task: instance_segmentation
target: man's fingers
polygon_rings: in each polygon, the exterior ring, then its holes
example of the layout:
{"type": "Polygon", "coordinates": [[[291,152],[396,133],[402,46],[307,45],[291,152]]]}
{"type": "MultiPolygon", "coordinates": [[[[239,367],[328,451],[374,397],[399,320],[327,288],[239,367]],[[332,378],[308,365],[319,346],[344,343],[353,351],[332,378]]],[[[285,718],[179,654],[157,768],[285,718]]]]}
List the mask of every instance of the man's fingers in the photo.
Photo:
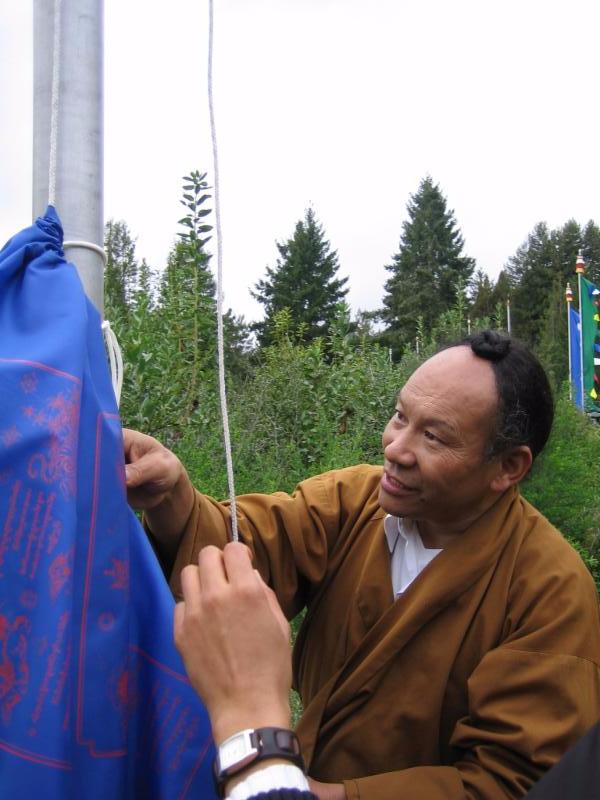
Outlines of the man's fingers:
{"type": "Polygon", "coordinates": [[[125,465],[126,485],[130,489],[139,487],[143,485],[156,487],[157,491],[164,491],[164,487],[160,487],[160,483],[164,481],[164,472],[160,470],[160,465],[156,463],[156,459],[153,454],[147,454],[134,463],[130,463],[125,465]]]}
{"type": "Polygon", "coordinates": [[[241,542],[229,542],[223,550],[223,555],[224,567],[228,581],[236,585],[242,585],[253,580],[252,554],[249,548],[241,542]]]}
{"type": "Polygon", "coordinates": [[[228,582],[224,564],[223,553],[220,549],[212,545],[208,545],[200,551],[198,559],[198,575],[202,593],[209,596],[223,590],[228,582]]]}
{"type": "Polygon", "coordinates": [[[191,565],[187,565],[181,573],[181,586],[184,599],[184,605],[185,613],[191,613],[192,614],[198,610],[200,605],[200,601],[201,587],[198,567],[191,565]]]}
{"type": "Polygon", "coordinates": [[[174,640],[177,647],[179,650],[180,645],[183,641],[183,626],[185,614],[185,602],[179,602],[175,605],[174,614],[174,640]]]}

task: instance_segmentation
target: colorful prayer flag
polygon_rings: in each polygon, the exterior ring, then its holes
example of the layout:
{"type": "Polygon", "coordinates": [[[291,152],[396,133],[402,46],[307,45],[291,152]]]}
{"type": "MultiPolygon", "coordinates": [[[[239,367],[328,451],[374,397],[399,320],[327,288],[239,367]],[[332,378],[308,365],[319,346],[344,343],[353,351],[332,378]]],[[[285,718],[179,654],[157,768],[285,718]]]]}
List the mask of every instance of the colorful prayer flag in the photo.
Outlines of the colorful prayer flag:
{"type": "Polygon", "coordinates": [[[600,290],[591,282],[581,276],[581,296],[580,300],[581,314],[581,337],[583,373],[584,411],[600,411],[600,405],[596,402],[600,394],[600,360],[596,351],[596,344],[600,344],[600,338],[598,338],[598,324],[600,320],[600,290]]]}

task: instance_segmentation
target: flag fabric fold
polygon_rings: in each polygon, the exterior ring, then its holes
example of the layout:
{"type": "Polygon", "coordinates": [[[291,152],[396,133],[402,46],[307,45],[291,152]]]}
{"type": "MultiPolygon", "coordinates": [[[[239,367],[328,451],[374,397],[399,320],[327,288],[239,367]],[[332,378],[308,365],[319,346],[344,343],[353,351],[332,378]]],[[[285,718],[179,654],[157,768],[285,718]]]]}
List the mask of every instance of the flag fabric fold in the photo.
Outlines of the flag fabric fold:
{"type": "Polygon", "coordinates": [[[213,749],[207,713],[190,685],[172,640],[173,600],[140,524],[126,504],[121,426],[108,371],[99,314],[86,297],[74,266],[64,260],[62,227],[51,206],[43,217],[10,240],[0,252],[0,782],[2,797],[88,800],[216,798],[211,773],[213,749]]]}

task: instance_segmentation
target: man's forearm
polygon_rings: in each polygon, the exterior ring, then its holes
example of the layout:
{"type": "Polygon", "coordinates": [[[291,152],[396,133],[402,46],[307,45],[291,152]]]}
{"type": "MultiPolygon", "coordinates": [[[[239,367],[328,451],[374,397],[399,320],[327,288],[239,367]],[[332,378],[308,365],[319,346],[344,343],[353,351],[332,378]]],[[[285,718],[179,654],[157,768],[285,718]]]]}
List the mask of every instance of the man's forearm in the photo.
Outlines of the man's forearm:
{"type": "Polygon", "coordinates": [[[178,482],[160,504],[144,511],[144,522],[151,534],[163,564],[173,565],[181,538],[192,511],[196,496],[194,489],[185,470],[178,482]]]}

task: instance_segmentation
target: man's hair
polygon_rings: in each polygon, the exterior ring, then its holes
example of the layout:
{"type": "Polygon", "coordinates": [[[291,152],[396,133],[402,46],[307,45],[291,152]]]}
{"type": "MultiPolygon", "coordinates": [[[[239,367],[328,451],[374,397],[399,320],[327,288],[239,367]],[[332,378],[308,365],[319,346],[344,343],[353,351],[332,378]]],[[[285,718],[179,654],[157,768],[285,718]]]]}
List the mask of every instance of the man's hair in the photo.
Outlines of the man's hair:
{"type": "Polygon", "coordinates": [[[525,445],[529,447],[534,459],[543,450],[551,431],[554,414],[553,398],[549,382],[543,367],[535,355],[522,342],[495,331],[487,330],[469,336],[441,349],[459,346],[469,346],[475,355],[490,362],[494,373],[497,391],[498,403],[496,423],[492,431],[486,456],[490,459],[507,451],[516,446],[525,445]]]}

